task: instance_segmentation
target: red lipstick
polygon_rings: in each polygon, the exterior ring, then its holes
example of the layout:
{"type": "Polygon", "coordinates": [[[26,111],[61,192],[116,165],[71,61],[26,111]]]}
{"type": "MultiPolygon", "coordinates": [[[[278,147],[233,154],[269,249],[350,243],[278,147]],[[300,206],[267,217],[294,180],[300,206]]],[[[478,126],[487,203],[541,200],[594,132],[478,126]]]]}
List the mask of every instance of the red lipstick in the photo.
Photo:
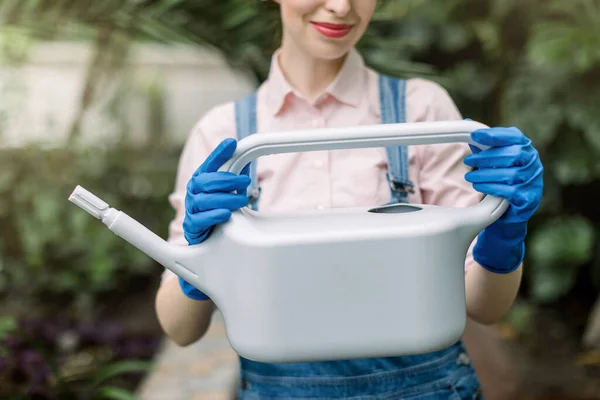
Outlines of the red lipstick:
{"type": "Polygon", "coordinates": [[[321,22],[311,22],[317,31],[323,35],[329,38],[335,38],[333,39],[341,38],[347,35],[351,29],[352,29],[353,25],[345,24],[336,24],[321,22]]]}

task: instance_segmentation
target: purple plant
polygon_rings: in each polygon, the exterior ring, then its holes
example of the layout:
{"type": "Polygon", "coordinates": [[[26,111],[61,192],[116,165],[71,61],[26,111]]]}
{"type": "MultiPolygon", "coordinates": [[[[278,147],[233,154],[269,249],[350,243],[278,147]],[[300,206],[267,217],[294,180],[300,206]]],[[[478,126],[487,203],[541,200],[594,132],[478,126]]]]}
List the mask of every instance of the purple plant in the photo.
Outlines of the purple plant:
{"type": "MultiPolygon", "coordinates": [[[[21,321],[16,331],[0,340],[0,348],[4,348],[6,355],[0,359],[0,397],[27,393],[27,399],[61,399],[65,398],[84,399],[95,389],[93,382],[96,374],[109,363],[128,360],[147,360],[151,358],[159,344],[160,337],[138,337],[126,334],[121,327],[113,323],[91,322],[81,323],[63,318],[28,318],[21,321]],[[76,376],[65,379],[65,369],[79,355],[85,353],[91,357],[89,365],[85,366],[81,375],[77,367],[70,369],[75,369],[76,376]],[[108,361],[104,359],[93,359],[97,349],[108,349],[111,357],[108,361]]],[[[125,386],[135,386],[136,379],[116,379],[125,386]]],[[[127,376],[139,379],[140,372],[129,371],[127,376]]]]}

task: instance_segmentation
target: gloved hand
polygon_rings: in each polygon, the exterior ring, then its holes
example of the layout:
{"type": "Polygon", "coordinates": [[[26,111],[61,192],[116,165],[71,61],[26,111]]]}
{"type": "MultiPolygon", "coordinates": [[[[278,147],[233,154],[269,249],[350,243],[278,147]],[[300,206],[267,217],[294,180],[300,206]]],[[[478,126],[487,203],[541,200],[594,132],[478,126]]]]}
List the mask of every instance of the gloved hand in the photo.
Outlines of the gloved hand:
{"type": "MultiPolygon", "coordinates": [[[[213,151],[196,171],[188,182],[185,203],[185,216],[183,224],[184,236],[190,245],[201,243],[210,235],[214,226],[229,220],[232,212],[246,206],[249,201],[245,193],[251,178],[243,173],[239,175],[226,172],[217,172],[220,167],[232,156],[237,146],[236,139],[224,139],[213,151]],[[234,193],[239,190],[242,194],[234,193]]],[[[210,298],[199,290],[179,277],[180,286],[187,297],[197,300],[207,300],[210,298]]]]}
{"type": "Polygon", "coordinates": [[[525,253],[525,241],[528,221],[538,208],[541,200],[543,189],[543,167],[537,151],[532,145],[531,140],[518,129],[498,127],[473,131],[471,137],[475,142],[492,147],[482,151],[471,145],[473,153],[464,159],[465,164],[477,169],[466,174],[465,179],[473,184],[474,189],[482,193],[507,199],[510,205],[506,212],[497,220],[484,229],[479,235],[473,250],[474,259],[487,270],[497,273],[508,273],[517,269],[523,260],[525,253]]]}

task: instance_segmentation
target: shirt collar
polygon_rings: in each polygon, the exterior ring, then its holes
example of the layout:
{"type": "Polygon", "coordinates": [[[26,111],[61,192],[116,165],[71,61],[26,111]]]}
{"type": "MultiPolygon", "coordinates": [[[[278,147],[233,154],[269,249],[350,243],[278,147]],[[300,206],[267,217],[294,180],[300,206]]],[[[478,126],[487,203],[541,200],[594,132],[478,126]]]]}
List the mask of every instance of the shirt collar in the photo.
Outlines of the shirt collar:
{"type": "MultiPolygon", "coordinates": [[[[365,92],[364,84],[365,80],[364,69],[365,65],[362,57],[356,49],[351,49],[341,69],[335,79],[327,88],[325,92],[339,101],[354,107],[358,106],[365,92]]],[[[294,95],[300,98],[303,96],[296,92],[286,79],[280,67],[278,59],[281,50],[277,50],[272,57],[271,62],[269,75],[265,87],[267,93],[266,100],[267,107],[273,115],[279,113],[282,109],[288,96],[294,95]]]]}

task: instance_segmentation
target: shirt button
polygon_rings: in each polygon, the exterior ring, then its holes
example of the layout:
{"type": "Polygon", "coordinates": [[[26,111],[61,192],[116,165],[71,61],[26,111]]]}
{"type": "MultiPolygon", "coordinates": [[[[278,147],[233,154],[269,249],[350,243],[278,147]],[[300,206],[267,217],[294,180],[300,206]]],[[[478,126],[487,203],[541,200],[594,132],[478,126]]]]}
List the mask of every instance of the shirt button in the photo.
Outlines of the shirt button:
{"type": "Polygon", "coordinates": [[[316,128],[322,126],[321,121],[318,119],[314,119],[312,122],[312,127],[316,128]]]}
{"type": "Polygon", "coordinates": [[[318,160],[314,162],[314,167],[318,168],[322,168],[323,166],[323,162],[318,160]]]}
{"type": "Polygon", "coordinates": [[[325,206],[321,205],[317,205],[316,209],[321,210],[325,209],[325,206]]]}

